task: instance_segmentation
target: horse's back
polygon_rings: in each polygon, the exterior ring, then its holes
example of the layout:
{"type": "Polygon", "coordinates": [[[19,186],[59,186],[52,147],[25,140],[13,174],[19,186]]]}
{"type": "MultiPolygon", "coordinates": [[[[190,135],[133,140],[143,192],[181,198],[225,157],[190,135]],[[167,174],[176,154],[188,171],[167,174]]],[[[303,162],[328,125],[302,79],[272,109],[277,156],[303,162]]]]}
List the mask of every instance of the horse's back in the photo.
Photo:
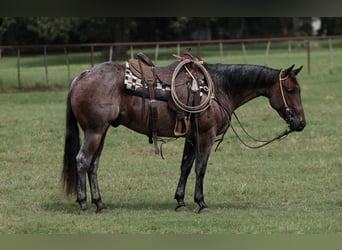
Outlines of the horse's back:
{"type": "Polygon", "coordinates": [[[78,76],[76,78],[72,86],[73,92],[78,91],[74,89],[79,87],[82,91],[87,91],[91,89],[95,91],[97,90],[100,91],[108,90],[120,83],[123,83],[124,79],[125,65],[112,62],[104,62],[93,67],[83,72],[78,76]]]}

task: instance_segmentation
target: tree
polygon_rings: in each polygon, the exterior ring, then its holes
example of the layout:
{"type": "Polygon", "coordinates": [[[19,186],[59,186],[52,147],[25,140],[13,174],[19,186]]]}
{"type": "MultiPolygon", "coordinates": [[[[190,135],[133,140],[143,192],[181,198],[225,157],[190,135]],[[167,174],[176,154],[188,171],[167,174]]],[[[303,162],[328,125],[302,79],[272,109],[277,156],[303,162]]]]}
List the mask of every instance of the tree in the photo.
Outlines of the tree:
{"type": "Polygon", "coordinates": [[[16,23],[16,19],[12,17],[2,17],[4,18],[0,18],[0,44],[2,44],[2,40],[3,36],[8,30],[10,26],[15,24],[16,23]]]}
{"type": "MultiPolygon", "coordinates": [[[[119,17],[8,17],[2,17],[0,20],[0,44],[5,45],[21,44],[19,45],[30,44],[83,43],[106,42],[152,41],[190,40],[205,39],[219,39],[286,36],[303,35],[312,35],[312,17],[281,17],[277,18],[265,17],[151,17],[147,18],[119,17]]],[[[322,26],[318,34],[334,35],[342,33],[342,18],[328,17],[321,18],[322,26]]],[[[123,52],[126,48],[114,48],[123,52]]]]}
{"type": "Polygon", "coordinates": [[[35,33],[41,42],[50,43],[70,43],[70,34],[75,30],[77,30],[79,25],[80,25],[79,18],[65,17],[58,18],[48,17],[29,17],[27,21],[26,27],[28,31],[35,33]]]}
{"type": "Polygon", "coordinates": [[[321,28],[318,32],[319,35],[337,35],[342,34],[342,18],[340,17],[322,17],[321,20],[321,28]]]}

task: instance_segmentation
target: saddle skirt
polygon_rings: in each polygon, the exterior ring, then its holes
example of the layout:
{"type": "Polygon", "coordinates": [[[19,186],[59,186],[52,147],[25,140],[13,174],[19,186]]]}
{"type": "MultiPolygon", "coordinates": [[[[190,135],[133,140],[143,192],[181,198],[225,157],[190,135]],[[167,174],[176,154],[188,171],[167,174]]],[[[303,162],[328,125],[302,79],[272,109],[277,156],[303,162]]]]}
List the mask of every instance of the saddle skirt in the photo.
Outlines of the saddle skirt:
{"type": "MultiPolygon", "coordinates": [[[[149,93],[148,87],[148,83],[147,82],[142,80],[140,75],[138,78],[139,74],[133,73],[133,71],[128,62],[126,62],[125,80],[124,84],[125,86],[125,90],[127,93],[147,98],[150,98],[149,93]]],[[[155,92],[155,98],[159,100],[166,101],[168,101],[170,97],[171,93],[171,85],[166,83],[162,83],[161,81],[157,81],[155,84],[154,88],[155,92]]]]}

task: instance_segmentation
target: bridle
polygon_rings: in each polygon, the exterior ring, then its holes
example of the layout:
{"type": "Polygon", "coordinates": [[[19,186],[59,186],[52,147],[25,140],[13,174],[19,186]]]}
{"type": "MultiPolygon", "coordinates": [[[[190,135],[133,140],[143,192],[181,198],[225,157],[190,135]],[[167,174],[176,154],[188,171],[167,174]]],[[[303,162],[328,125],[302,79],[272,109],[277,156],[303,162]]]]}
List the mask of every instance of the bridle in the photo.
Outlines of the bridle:
{"type": "Polygon", "coordinates": [[[292,112],[290,108],[287,103],[284,92],[283,87],[282,81],[286,81],[284,80],[288,79],[289,75],[283,78],[282,76],[283,70],[280,70],[279,77],[279,85],[281,96],[284,104],[286,115],[286,119],[285,117],[286,122],[289,122],[290,118],[291,120],[292,112]]]}
{"type": "MultiPolygon", "coordinates": [[[[215,99],[219,105],[225,112],[228,117],[229,117],[229,113],[232,113],[244,133],[250,138],[254,141],[258,143],[262,143],[263,144],[255,145],[251,145],[245,142],[238,133],[232,125],[231,122],[228,122],[227,126],[223,134],[222,133],[222,137],[215,141],[219,142],[218,143],[215,149],[215,151],[217,150],[225,135],[229,127],[231,127],[234,133],[238,139],[242,144],[248,148],[253,149],[257,149],[265,146],[277,140],[280,140],[284,138],[293,131],[293,130],[289,128],[289,127],[270,140],[263,140],[257,139],[250,135],[247,131],[243,126],[239,119],[234,111],[232,112],[231,112],[219,102],[215,99]]],[[[284,93],[282,81],[285,81],[289,76],[288,74],[286,77],[282,77],[283,70],[280,70],[279,77],[279,86],[282,99],[285,108],[286,116],[285,120],[288,124],[290,120],[292,115],[292,113],[291,109],[288,105],[284,93]]]]}

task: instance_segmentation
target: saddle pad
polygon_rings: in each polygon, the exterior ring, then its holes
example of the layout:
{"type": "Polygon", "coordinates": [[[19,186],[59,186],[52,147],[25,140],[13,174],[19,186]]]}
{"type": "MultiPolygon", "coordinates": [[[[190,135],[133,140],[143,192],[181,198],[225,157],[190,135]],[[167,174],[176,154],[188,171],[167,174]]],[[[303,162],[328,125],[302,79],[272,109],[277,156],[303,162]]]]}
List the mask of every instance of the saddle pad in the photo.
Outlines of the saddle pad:
{"type": "MultiPolygon", "coordinates": [[[[125,77],[124,86],[125,92],[131,94],[147,98],[149,98],[148,83],[144,82],[133,74],[128,62],[126,62],[126,66],[125,77]]],[[[159,100],[168,101],[170,96],[171,86],[172,85],[165,84],[158,82],[157,81],[155,88],[155,98],[159,100]]]]}

